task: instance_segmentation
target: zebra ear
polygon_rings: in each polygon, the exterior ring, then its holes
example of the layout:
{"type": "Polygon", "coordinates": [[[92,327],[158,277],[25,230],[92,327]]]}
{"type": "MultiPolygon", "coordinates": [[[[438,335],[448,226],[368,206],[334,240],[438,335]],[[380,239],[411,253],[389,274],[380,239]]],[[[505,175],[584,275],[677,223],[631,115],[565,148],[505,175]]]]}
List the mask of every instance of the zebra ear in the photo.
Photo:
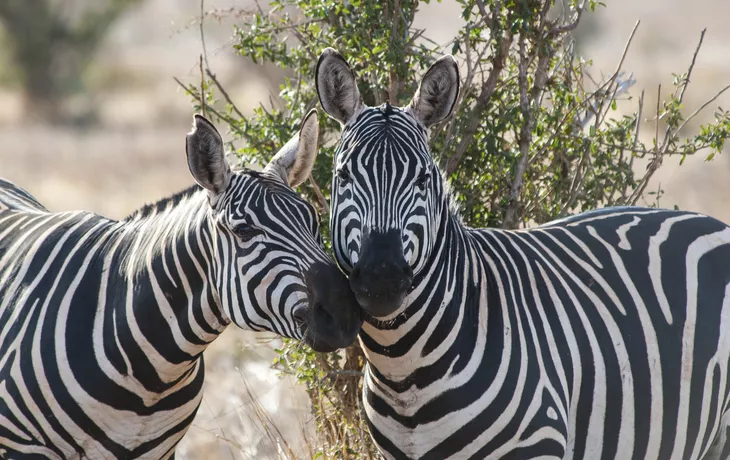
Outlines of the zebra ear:
{"type": "Polygon", "coordinates": [[[346,61],[338,52],[331,48],[326,48],[322,53],[318,61],[315,74],[316,86],[319,99],[325,112],[345,125],[359,112],[363,105],[354,73],[346,61]]]}
{"type": "Polygon", "coordinates": [[[431,126],[447,118],[452,113],[458,97],[460,84],[459,70],[455,59],[450,55],[446,55],[435,62],[429,69],[423,78],[411,102],[406,110],[427,127],[431,126]]]}
{"type": "Polygon", "coordinates": [[[300,130],[271,160],[264,170],[279,177],[283,182],[294,188],[304,182],[309,176],[312,170],[318,150],[319,123],[316,109],[312,109],[304,118],[300,130]]]}
{"type": "Polygon", "coordinates": [[[225,158],[222,139],[219,133],[210,121],[197,113],[194,117],[193,130],[186,137],[186,151],[189,169],[196,182],[208,191],[213,198],[218,195],[228,187],[232,174],[231,170],[225,158]]]}

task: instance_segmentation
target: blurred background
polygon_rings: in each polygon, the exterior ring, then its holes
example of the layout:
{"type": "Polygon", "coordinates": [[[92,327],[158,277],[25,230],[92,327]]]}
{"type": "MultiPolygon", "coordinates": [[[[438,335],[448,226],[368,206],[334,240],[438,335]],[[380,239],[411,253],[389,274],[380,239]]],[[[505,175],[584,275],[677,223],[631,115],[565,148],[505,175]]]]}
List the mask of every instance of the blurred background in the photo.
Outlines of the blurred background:
{"type": "MultiPolygon", "coordinates": [[[[191,102],[174,78],[185,84],[200,82],[199,60],[202,50],[200,25],[201,3],[197,0],[6,0],[0,1],[0,176],[24,187],[53,211],[84,209],[119,219],[140,207],[192,184],[185,160],[183,139],[191,124],[191,102]]],[[[730,83],[730,3],[725,0],[606,0],[607,6],[586,17],[576,34],[582,55],[593,60],[592,75],[598,80],[614,71],[636,20],[642,21],[623,67],[637,79],[631,94],[646,90],[648,107],[659,83],[670,88],[672,75],[685,72],[703,28],[708,30],[684,101],[690,112],[730,83]]],[[[291,379],[279,377],[270,367],[280,341],[270,335],[244,332],[230,328],[206,352],[206,392],[198,417],[178,449],[178,458],[278,458],[261,424],[261,410],[267,411],[294,450],[306,457],[306,437],[311,435],[307,395],[291,379]]],[[[232,27],[259,4],[249,0],[205,0],[205,43],[210,67],[244,114],[276,95],[286,73],[276,68],[262,68],[236,55],[231,45],[232,27]]],[[[669,158],[652,181],[665,191],[659,205],[703,212],[730,223],[730,158],[722,155],[709,164],[699,154],[679,166],[679,159],[669,158]]],[[[413,26],[427,29],[426,35],[436,42],[448,40],[461,25],[460,6],[453,0],[423,5],[413,26]]],[[[706,121],[717,105],[727,108],[730,98],[727,94],[713,103],[688,129],[706,121]]]]}

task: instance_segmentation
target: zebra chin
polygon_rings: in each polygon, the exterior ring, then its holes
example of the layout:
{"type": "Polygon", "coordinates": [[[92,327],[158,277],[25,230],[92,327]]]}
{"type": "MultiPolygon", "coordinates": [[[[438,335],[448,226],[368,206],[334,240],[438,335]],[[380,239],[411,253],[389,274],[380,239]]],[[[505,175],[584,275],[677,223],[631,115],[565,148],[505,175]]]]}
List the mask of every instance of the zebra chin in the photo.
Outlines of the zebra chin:
{"type": "Polygon", "coordinates": [[[305,274],[309,300],[309,305],[305,308],[297,308],[293,314],[302,334],[303,341],[316,351],[323,352],[328,352],[347,347],[355,341],[360,330],[363,320],[362,310],[350,288],[346,276],[333,264],[319,262],[312,265],[305,274]]]}

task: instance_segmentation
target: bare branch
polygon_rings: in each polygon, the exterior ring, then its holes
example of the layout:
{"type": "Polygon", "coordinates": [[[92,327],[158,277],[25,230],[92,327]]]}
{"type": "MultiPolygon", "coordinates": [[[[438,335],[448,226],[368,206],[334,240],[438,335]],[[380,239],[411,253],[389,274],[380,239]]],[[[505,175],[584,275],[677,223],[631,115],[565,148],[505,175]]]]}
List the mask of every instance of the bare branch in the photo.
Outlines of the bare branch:
{"type": "Polygon", "coordinates": [[[200,96],[202,116],[206,117],[206,106],[205,85],[204,81],[203,60],[203,55],[201,54],[199,58],[200,85],[200,96]]]}
{"type": "Polygon", "coordinates": [[[602,97],[598,99],[599,104],[594,103],[592,109],[596,118],[595,127],[597,129],[601,126],[608,112],[608,107],[610,107],[610,102],[614,100],[620,87],[619,78],[621,75],[623,65],[627,56],[637,30],[641,22],[637,20],[624,47],[621,57],[614,72],[606,81],[603,85],[596,90],[596,93],[603,95],[608,93],[612,94],[610,98],[602,97]]]}
{"type": "MultiPolygon", "coordinates": [[[[533,130],[535,119],[535,110],[541,106],[543,91],[547,76],[547,69],[550,60],[548,54],[538,51],[538,62],[534,78],[535,82],[528,95],[528,83],[527,72],[530,58],[526,53],[525,35],[521,33],[518,44],[520,60],[518,64],[518,76],[520,96],[520,109],[523,118],[523,122],[518,141],[521,156],[515,172],[511,186],[508,205],[503,223],[503,228],[515,228],[518,219],[519,199],[523,185],[524,177],[529,161],[529,154],[533,136],[533,130]]],[[[535,48],[539,50],[540,46],[535,48]]]]}
{"type": "Polygon", "coordinates": [[[224,88],[219,82],[216,77],[211,71],[210,69],[206,69],[206,73],[213,83],[223,96],[227,103],[231,108],[241,119],[245,118],[241,111],[237,107],[228,94],[224,88]]]}
{"type": "Polygon", "coordinates": [[[679,125],[676,131],[679,132],[683,129],[685,125],[693,119],[709,105],[719,98],[725,92],[730,89],[730,85],[723,88],[707,101],[703,104],[697,109],[689,116],[687,118],[681,125],[679,125]]]}
{"type": "Polygon", "coordinates": [[[203,56],[204,61],[205,59],[205,65],[206,69],[210,68],[208,61],[207,54],[205,39],[204,28],[204,20],[206,16],[204,5],[205,0],[200,0],[200,16],[199,29],[202,48],[203,56]]]}
{"type": "Polygon", "coordinates": [[[328,377],[338,377],[342,376],[347,377],[362,377],[364,376],[364,372],[355,370],[350,370],[344,369],[346,370],[329,371],[327,374],[328,377]]]}
{"type": "MultiPolygon", "coordinates": [[[[584,0],[576,9],[575,13],[570,21],[566,24],[561,25],[553,28],[547,33],[552,36],[556,36],[573,30],[577,27],[580,22],[583,13],[585,8],[586,0],[584,0]]],[[[550,4],[550,2],[546,2],[546,6],[550,4]]]]}
{"type": "MultiPolygon", "coordinates": [[[[703,42],[706,29],[704,29],[701,33],[698,44],[693,54],[693,56],[685,78],[679,91],[679,95],[677,97],[677,101],[680,106],[682,104],[685,92],[689,83],[692,72],[695,65],[696,59],[703,42]]],[[[665,131],[661,147],[662,154],[666,151],[671,141],[679,131],[679,129],[672,133],[672,126],[668,125],[665,131]]],[[[684,126],[683,122],[682,126],[684,126]]]]}
{"type": "Polygon", "coordinates": [[[655,135],[654,142],[655,150],[657,150],[659,145],[659,130],[661,115],[661,91],[662,85],[659,83],[657,91],[656,111],[656,115],[655,122],[656,120],[655,130],[655,135]]]}
{"type": "MultiPolygon", "coordinates": [[[[185,92],[189,96],[196,100],[202,106],[203,102],[200,94],[195,92],[193,86],[189,87],[184,84],[177,78],[173,77],[176,82],[185,92]]],[[[217,117],[222,120],[223,120],[232,126],[235,126],[235,121],[226,115],[221,113],[217,111],[212,107],[208,106],[207,110],[212,113],[217,117]]]]}
{"type": "Polygon", "coordinates": [[[445,171],[447,176],[452,174],[457,168],[464,154],[471,143],[475,135],[481,119],[481,115],[487,107],[489,100],[496,89],[500,74],[504,68],[513,38],[512,34],[508,34],[498,43],[496,53],[491,57],[492,68],[488,77],[484,82],[481,89],[480,94],[474,107],[470,112],[463,136],[458,145],[454,154],[446,160],[445,171]]]}
{"type": "MultiPolygon", "coordinates": [[[[400,35],[398,31],[398,27],[402,19],[405,24],[406,22],[405,18],[401,17],[402,13],[401,9],[400,0],[394,0],[393,5],[393,9],[389,11],[389,2],[385,2],[385,7],[386,19],[390,20],[392,24],[391,35],[391,46],[396,46],[395,41],[400,40],[400,35]]],[[[391,65],[389,71],[388,101],[391,105],[398,106],[398,94],[401,83],[394,65],[391,65]]],[[[405,28],[407,33],[408,28],[407,23],[405,28]]]]}
{"type": "Polygon", "coordinates": [[[697,56],[702,46],[707,29],[706,28],[701,31],[700,38],[695,50],[686,76],[684,80],[680,94],[678,99],[680,104],[682,103],[684,96],[685,92],[690,81],[690,78],[695,65],[697,56]]]}
{"type": "Polygon", "coordinates": [[[634,206],[641,197],[650,179],[661,164],[663,159],[663,155],[665,152],[665,146],[659,147],[659,126],[661,122],[661,85],[659,85],[657,91],[656,120],[654,147],[653,151],[654,155],[647,167],[644,175],[640,181],[638,187],[634,190],[629,199],[629,203],[634,206]]]}
{"type": "MultiPolygon", "coordinates": [[[[636,125],[634,133],[634,141],[632,147],[632,154],[630,164],[630,168],[633,168],[633,154],[636,152],[639,141],[640,129],[642,118],[643,109],[645,92],[642,90],[641,94],[639,99],[638,108],[636,119],[636,125]]],[[[623,204],[627,203],[626,195],[628,188],[624,186],[622,193],[622,202],[623,204]]]]}
{"type": "MultiPolygon", "coordinates": [[[[494,20],[493,16],[488,13],[484,4],[483,0],[474,0],[482,16],[482,19],[487,26],[491,29],[494,29],[494,20]]],[[[495,2],[494,10],[498,12],[501,8],[499,2],[495,2]]]]}
{"type": "Polygon", "coordinates": [[[319,213],[324,212],[328,210],[329,206],[327,201],[319,186],[315,180],[312,174],[310,173],[309,177],[308,177],[317,198],[318,203],[320,207],[319,213]]]}

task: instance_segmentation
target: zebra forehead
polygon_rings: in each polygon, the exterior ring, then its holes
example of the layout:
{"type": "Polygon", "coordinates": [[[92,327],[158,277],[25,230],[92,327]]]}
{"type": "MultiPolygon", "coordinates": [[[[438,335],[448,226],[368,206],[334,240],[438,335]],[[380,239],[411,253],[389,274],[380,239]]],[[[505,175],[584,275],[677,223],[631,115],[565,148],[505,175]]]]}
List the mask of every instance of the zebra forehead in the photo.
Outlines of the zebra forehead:
{"type": "Polygon", "coordinates": [[[293,190],[276,179],[261,172],[250,170],[245,170],[235,175],[230,187],[229,202],[230,211],[235,215],[245,216],[249,212],[254,212],[260,208],[270,210],[283,211],[282,206],[287,207],[291,211],[294,207],[298,211],[312,216],[316,214],[313,207],[293,190]]]}
{"type": "Polygon", "coordinates": [[[363,162],[379,160],[409,162],[415,160],[420,164],[431,164],[431,156],[428,149],[427,131],[415,119],[411,114],[401,109],[386,105],[379,107],[371,107],[362,111],[355,122],[347,126],[343,132],[342,141],[336,154],[338,166],[349,161],[363,162]]]}

